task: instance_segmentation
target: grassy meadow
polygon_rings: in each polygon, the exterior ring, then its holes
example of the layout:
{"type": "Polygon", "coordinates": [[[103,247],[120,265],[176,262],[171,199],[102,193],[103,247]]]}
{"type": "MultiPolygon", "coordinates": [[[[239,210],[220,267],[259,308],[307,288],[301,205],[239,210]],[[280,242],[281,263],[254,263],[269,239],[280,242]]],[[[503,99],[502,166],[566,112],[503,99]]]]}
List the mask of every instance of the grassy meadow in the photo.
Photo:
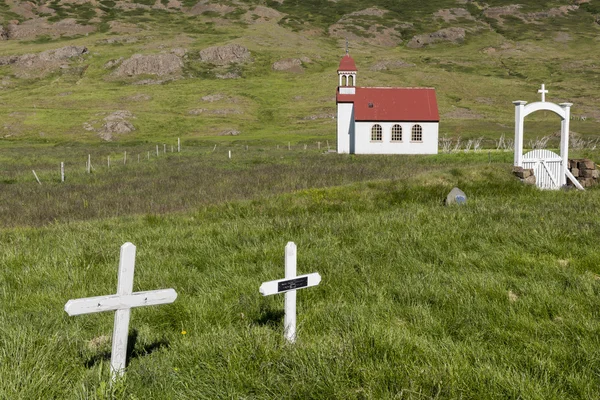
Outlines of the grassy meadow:
{"type": "MultiPolygon", "coordinates": [[[[517,399],[600,399],[600,245],[600,189],[545,191],[521,184],[511,173],[513,152],[498,149],[501,138],[510,141],[514,134],[514,100],[537,101],[541,83],[549,89],[548,102],[572,102],[571,156],[600,160],[597,87],[600,8],[592,1],[573,9],[539,17],[550,8],[572,5],[570,1],[532,1],[496,19],[481,2],[368,0],[327,2],[308,0],[218,2],[219,7],[194,15],[190,10],[198,1],[183,0],[181,9],[156,9],[154,0],[136,0],[124,11],[113,0],[102,0],[93,6],[86,2],[49,2],[51,24],[70,17],[80,24],[96,24],[91,34],[0,41],[0,56],[29,54],[70,45],[87,46],[89,53],[39,77],[11,65],[0,65],[0,399],[517,399]],[[450,151],[431,156],[356,156],[335,154],[335,94],[339,61],[344,52],[344,35],[329,33],[335,24],[347,28],[359,86],[435,86],[440,113],[440,144],[451,142],[450,151]],[[69,317],[62,308],[69,299],[111,294],[116,291],[119,248],[125,241],[137,245],[134,291],[174,287],[179,296],[173,304],[132,310],[126,377],[111,386],[109,374],[113,312],[69,317]],[[284,277],[284,246],[290,240],[298,245],[298,273],[319,272],[324,278],[319,286],[298,292],[298,343],[290,345],[283,340],[283,296],[260,297],[260,283],[284,277]],[[181,75],[117,77],[108,61],[186,48],[181,75]],[[199,61],[202,48],[232,43],[249,48],[251,61],[220,67],[199,61]],[[105,117],[119,110],[128,111],[134,130],[104,142],[99,133],[105,117]],[[439,42],[418,49],[407,45],[413,36],[458,27],[466,30],[462,43],[439,42]],[[455,185],[467,193],[467,205],[445,207],[443,199],[455,185]],[[301,72],[275,71],[274,61],[303,57],[301,72]],[[389,30],[402,40],[390,47],[377,42],[389,30]],[[482,151],[463,151],[468,140],[481,139],[482,151]],[[65,162],[66,182],[60,183],[60,163],[65,162]],[[222,73],[233,73],[238,79],[219,79],[222,73]],[[87,155],[91,155],[92,173],[86,173],[87,155]],[[171,151],[181,137],[182,153],[171,151]],[[126,28],[125,33],[111,27],[115,21],[126,28]]],[[[546,136],[548,148],[558,147],[560,125],[557,117],[541,111],[525,121],[525,148],[546,136]]],[[[27,20],[11,2],[0,1],[0,22],[27,20]]],[[[493,0],[489,7],[511,6],[510,0],[493,0]]]]}
{"type": "MultiPolygon", "coordinates": [[[[147,399],[284,398],[395,399],[588,399],[598,397],[600,356],[597,332],[600,328],[597,303],[600,280],[597,209],[600,204],[600,190],[543,192],[523,185],[510,175],[511,153],[486,151],[428,156],[338,156],[313,149],[239,146],[229,161],[226,147],[196,146],[141,162],[84,172],[84,164],[63,183],[41,171],[42,186],[28,176],[15,173],[2,190],[2,218],[4,227],[0,231],[0,327],[0,398],[147,399]],[[112,386],[108,385],[112,313],[68,317],[62,308],[67,299],[115,293],[119,246],[128,240],[138,246],[134,291],[173,287],[180,295],[174,304],[132,310],[127,378],[112,386]],[[257,290],[262,282],[283,277],[283,248],[289,240],[298,244],[298,273],[318,272],[324,277],[320,286],[298,292],[298,343],[292,347],[282,339],[283,296],[261,297],[257,290]],[[468,193],[467,205],[445,208],[441,201],[454,185],[468,193]]],[[[23,164],[40,149],[17,149],[23,164]]],[[[583,152],[573,156],[598,157],[596,152],[583,152]]],[[[47,165],[57,165],[51,155],[47,165]]],[[[88,149],[80,148],[81,160],[88,149]]]]}

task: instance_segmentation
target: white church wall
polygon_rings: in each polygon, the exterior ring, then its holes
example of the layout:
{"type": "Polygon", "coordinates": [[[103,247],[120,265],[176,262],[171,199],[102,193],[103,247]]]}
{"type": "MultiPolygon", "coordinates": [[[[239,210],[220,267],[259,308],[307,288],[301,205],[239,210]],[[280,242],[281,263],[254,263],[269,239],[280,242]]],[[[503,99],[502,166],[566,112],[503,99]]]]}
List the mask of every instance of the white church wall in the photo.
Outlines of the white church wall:
{"type": "Polygon", "coordinates": [[[350,152],[350,148],[351,138],[354,134],[352,120],[353,122],[353,109],[354,105],[351,103],[339,103],[337,106],[337,152],[346,154],[350,152]]]}
{"type": "MultiPolygon", "coordinates": [[[[418,123],[422,128],[422,142],[415,142],[411,141],[413,123],[379,122],[357,122],[355,136],[355,154],[438,154],[438,137],[439,123],[435,122],[418,123]],[[392,125],[399,124],[402,128],[402,142],[391,142],[392,130],[392,125]],[[371,141],[371,128],[377,123],[382,127],[382,141],[371,141]]],[[[338,118],[338,124],[340,123],[338,118]]]]}

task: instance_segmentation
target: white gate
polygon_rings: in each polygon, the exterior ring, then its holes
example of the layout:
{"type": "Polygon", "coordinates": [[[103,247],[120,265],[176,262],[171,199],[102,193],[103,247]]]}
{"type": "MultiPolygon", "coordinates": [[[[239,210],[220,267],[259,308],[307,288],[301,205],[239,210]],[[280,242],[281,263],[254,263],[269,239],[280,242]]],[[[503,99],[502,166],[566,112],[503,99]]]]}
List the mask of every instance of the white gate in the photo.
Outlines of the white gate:
{"type": "Polygon", "coordinates": [[[563,160],[559,155],[549,150],[537,149],[538,150],[533,150],[523,155],[522,163],[523,169],[533,169],[533,173],[536,179],[536,186],[542,189],[550,189],[555,190],[560,189],[561,183],[561,168],[563,160]]]}

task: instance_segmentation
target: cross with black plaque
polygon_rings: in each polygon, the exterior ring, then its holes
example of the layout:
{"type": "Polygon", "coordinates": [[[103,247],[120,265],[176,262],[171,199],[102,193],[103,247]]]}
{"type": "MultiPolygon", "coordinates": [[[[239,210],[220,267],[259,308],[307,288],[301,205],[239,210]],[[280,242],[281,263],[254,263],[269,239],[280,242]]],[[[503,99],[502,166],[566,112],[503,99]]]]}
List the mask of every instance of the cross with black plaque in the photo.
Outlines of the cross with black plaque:
{"type": "Polygon", "coordinates": [[[284,337],[291,343],[296,342],[296,290],[318,285],[321,281],[321,277],[318,273],[314,273],[298,276],[296,276],[297,264],[297,248],[294,242],[288,242],[285,248],[285,278],[283,279],[265,282],[261,285],[259,291],[264,296],[281,293],[285,293],[284,318],[284,337]]]}

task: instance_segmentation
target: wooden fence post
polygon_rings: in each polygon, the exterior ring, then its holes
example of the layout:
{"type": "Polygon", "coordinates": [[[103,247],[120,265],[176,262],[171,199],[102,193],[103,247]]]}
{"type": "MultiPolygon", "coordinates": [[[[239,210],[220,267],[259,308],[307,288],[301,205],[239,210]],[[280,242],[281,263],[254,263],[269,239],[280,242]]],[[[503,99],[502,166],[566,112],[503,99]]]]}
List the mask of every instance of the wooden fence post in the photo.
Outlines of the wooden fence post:
{"type": "Polygon", "coordinates": [[[176,151],[180,152],[181,150],[181,145],[180,138],[178,138],[177,141],[177,148],[178,150],[176,151]]]}
{"type": "Polygon", "coordinates": [[[61,162],[61,182],[64,182],[65,181],[64,166],[64,162],[61,162]]]}
{"type": "Polygon", "coordinates": [[[87,172],[88,174],[91,173],[91,156],[89,153],[88,155],[87,168],[87,172]]]}

